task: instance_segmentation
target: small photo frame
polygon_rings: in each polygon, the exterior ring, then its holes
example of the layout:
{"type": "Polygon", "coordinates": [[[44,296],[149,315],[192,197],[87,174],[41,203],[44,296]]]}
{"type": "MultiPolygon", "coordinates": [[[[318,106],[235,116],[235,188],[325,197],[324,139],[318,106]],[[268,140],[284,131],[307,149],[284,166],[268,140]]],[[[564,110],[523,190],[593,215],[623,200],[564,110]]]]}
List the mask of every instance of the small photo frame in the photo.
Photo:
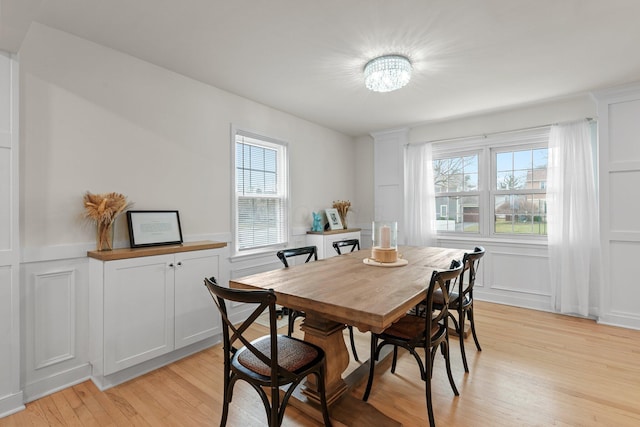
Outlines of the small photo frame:
{"type": "Polygon", "coordinates": [[[328,223],[330,226],[331,230],[343,229],[343,224],[342,224],[340,216],[336,208],[330,208],[329,209],[325,209],[325,211],[327,218],[328,223]]]}
{"type": "Polygon", "coordinates": [[[126,212],[129,231],[130,245],[132,248],[163,245],[182,244],[182,234],[178,210],[163,210],[159,211],[143,210],[130,210],[126,212]]]}

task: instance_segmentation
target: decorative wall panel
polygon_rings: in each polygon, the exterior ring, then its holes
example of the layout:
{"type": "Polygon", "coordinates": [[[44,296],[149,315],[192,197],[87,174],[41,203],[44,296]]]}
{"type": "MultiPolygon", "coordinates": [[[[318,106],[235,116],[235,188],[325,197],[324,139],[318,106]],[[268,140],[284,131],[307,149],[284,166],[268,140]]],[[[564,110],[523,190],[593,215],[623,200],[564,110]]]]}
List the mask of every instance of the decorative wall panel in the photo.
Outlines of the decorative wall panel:
{"type": "Polygon", "coordinates": [[[75,345],[76,316],[75,309],[75,275],[73,270],[36,275],[34,286],[34,347],[35,353],[34,360],[35,368],[39,369],[74,357],[75,345]]]}

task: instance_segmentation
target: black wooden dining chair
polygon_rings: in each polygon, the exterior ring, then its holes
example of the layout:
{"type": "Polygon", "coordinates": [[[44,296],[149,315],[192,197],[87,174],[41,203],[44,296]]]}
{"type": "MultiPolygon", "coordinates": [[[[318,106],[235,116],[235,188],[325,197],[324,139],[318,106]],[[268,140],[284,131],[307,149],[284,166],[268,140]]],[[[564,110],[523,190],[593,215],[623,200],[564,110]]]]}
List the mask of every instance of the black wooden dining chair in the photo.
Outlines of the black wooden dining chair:
{"type": "Polygon", "coordinates": [[[347,247],[351,247],[351,248],[349,252],[353,252],[356,250],[360,250],[360,244],[359,239],[346,239],[344,240],[336,241],[332,243],[332,245],[334,249],[337,253],[339,255],[343,254],[342,253],[340,248],[347,247]]]}
{"type": "Polygon", "coordinates": [[[277,334],[276,305],[276,296],[273,290],[246,290],[232,289],[220,286],[215,282],[215,278],[205,278],[204,282],[220,312],[223,326],[224,366],[224,400],[220,426],[226,425],[235,382],[243,379],[258,392],[266,410],[269,427],[281,426],[288,401],[296,387],[310,374],[316,377],[322,412],[325,426],[331,426],[326,400],[325,387],[325,353],[321,348],[313,344],[289,336],[277,334]],[[227,307],[227,301],[242,303],[256,307],[247,319],[236,326],[229,318],[227,307]],[[269,334],[250,341],[251,332],[249,328],[267,308],[269,312],[269,334]],[[270,397],[266,393],[265,389],[270,389],[270,397]],[[285,394],[281,395],[282,386],[289,386],[282,390],[285,394]]]}
{"type": "MultiPolygon", "coordinates": [[[[334,248],[338,255],[341,255],[342,253],[340,248],[345,247],[351,247],[350,253],[360,249],[360,244],[359,239],[346,239],[344,240],[336,241],[332,243],[333,248],[334,248]]],[[[352,353],[354,357],[355,361],[359,361],[355,343],[353,328],[351,325],[347,325],[352,353]]]]}
{"type": "MultiPolygon", "coordinates": [[[[306,256],[304,263],[308,263],[313,257],[313,261],[317,261],[317,246],[307,246],[305,247],[291,248],[278,251],[276,254],[283,264],[285,268],[289,268],[288,258],[302,256],[302,257],[306,256]]],[[[298,317],[304,317],[305,313],[303,311],[293,310],[286,307],[284,308],[288,313],[288,336],[291,336],[293,332],[295,321],[298,317]]]]}
{"type": "Polygon", "coordinates": [[[462,270],[462,262],[453,260],[451,270],[433,271],[426,294],[425,301],[427,313],[433,313],[434,295],[437,291],[442,293],[444,303],[441,309],[432,316],[428,315],[424,316],[408,314],[379,334],[371,333],[371,354],[369,376],[363,398],[366,402],[370,394],[374,376],[375,363],[378,359],[382,348],[387,345],[394,345],[393,360],[391,371],[395,373],[398,347],[406,349],[417,361],[420,371],[421,378],[425,383],[427,409],[430,426],[435,426],[435,420],[433,414],[431,388],[431,380],[435,355],[439,347],[444,357],[447,374],[452,389],[455,395],[459,395],[451,371],[449,352],[448,315],[449,289],[452,280],[458,278],[462,270]],[[418,349],[424,349],[424,362],[422,359],[418,349]]]}
{"type": "MultiPolygon", "coordinates": [[[[473,304],[473,290],[477,273],[481,259],[485,253],[485,248],[478,246],[470,253],[465,253],[462,261],[464,269],[457,282],[455,287],[451,290],[449,302],[449,315],[453,322],[459,338],[461,353],[465,372],[469,372],[464,345],[465,325],[465,318],[468,317],[473,338],[478,351],[482,350],[477,337],[474,319],[473,304]],[[453,313],[457,312],[457,319],[453,313]]],[[[443,304],[442,297],[438,292],[434,296],[434,309],[438,310],[443,304]]]]}

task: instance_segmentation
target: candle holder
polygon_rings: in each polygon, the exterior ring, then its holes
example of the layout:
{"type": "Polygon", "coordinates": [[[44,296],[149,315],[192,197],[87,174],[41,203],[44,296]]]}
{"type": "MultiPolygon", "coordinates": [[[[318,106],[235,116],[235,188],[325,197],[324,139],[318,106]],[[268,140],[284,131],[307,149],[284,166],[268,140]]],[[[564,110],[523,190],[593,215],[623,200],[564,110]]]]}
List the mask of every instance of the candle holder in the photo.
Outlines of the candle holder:
{"type": "Polygon", "coordinates": [[[371,256],[372,259],[378,262],[385,263],[393,263],[398,260],[397,245],[397,221],[374,221],[372,225],[372,236],[373,244],[371,256]]]}

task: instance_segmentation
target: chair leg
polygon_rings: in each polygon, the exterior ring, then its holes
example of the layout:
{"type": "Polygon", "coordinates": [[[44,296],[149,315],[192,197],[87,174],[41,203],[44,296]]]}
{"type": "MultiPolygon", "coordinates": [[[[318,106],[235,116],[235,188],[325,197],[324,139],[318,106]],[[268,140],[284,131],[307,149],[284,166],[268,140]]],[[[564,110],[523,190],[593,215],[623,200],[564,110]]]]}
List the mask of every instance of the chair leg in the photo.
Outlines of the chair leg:
{"type": "Polygon", "coordinates": [[[320,394],[321,405],[321,409],[323,414],[323,419],[326,427],[331,427],[332,425],[330,420],[328,408],[326,399],[325,376],[325,369],[324,365],[323,365],[318,376],[318,390],[320,394]]]}
{"type": "Polygon", "coordinates": [[[471,305],[468,311],[469,313],[468,315],[471,327],[472,334],[478,351],[482,351],[476,333],[475,324],[474,320],[473,305],[471,305]]]}
{"type": "Polygon", "coordinates": [[[377,338],[375,334],[371,333],[370,357],[369,362],[370,365],[369,370],[369,375],[365,391],[363,398],[363,401],[367,401],[371,390],[374,374],[375,365],[377,357],[376,351],[377,343],[377,338]]]}
{"type": "Polygon", "coordinates": [[[272,387],[271,390],[271,407],[269,423],[269,427],[278,427],[280,424],[280,407],[279,402],[280,392],[278,387],[272,387]]]}
{"type": "Polygon", "coordinates": [[[449,347],[448,343],[448,339],[441,343],[442,348],[445,359],[445,363],[448,377],[450,384],[455,395],[458,397],[459,393],[455,384],[452,373],[451,369],[449,347]]]}
{"type": "Polygon", "coordinates": [[[359,361],[358,355],[356,349],[354,338],[353,327],[349,325],[347,327],[349,332],[350,342],[352,351],[355,361],[359,361]]]}
{"type": "Polygon", "coordinates": [[[393,373],[395,373],[397,361],[398,350],[398,346],[394,345],[393,350],[393,355],[391,371],[393,373]]]}
{"type": "Polygon", "coordinates": [[[435,427],[435,420],[433,412],[432,401],[431,390],[431,386],[430,384],[431,380],[427,374],[427,384],[425,385],[426,393],[426,402],[429,421],[429,426],[431,427],[435,427]]]}
{"type": "Polygon", "coordinates": [[[427,347],[424,352],[430,354],[425,354],[426,357],[424,370],[425,369],[424,375],[426,399],[426,403],[429,422],[430,427],[435,427],[435,420],[433,412],[432,401],[431,385],[431,381],[433,366],[432,359],[432,354],[434,354],[436,349],[431,349],[427,347]]]}
{"type": "Polygon", "coordinates": [[[231,374],[229,371],[228,365],[225,362],[225,370],[223,404],[223,408],[221,418],[220,426],[222,427],[226,426],[229,410],[229,405],[232,399],[232,388],[236,381],[232,381],[231,374]]]}
{"type": "Polygon", "coordinates": [[[466,355],[464,341],[464,335],[465,315],[465,311],[461,310],[459,313],[459,323],[461,327],[459,331],[459,340],[462,359],[465,372],[468,373],[469,371],[466,355]]]}
{"type": "Polygon", "coordinates": [[[228,416],[230,399],[228,397],[229,392],[228,391],[227,387],[225,387],[224,394],[224,398],[223,407],[220,424],[220,427],[225,427],[226,425],[228,416]]]}

